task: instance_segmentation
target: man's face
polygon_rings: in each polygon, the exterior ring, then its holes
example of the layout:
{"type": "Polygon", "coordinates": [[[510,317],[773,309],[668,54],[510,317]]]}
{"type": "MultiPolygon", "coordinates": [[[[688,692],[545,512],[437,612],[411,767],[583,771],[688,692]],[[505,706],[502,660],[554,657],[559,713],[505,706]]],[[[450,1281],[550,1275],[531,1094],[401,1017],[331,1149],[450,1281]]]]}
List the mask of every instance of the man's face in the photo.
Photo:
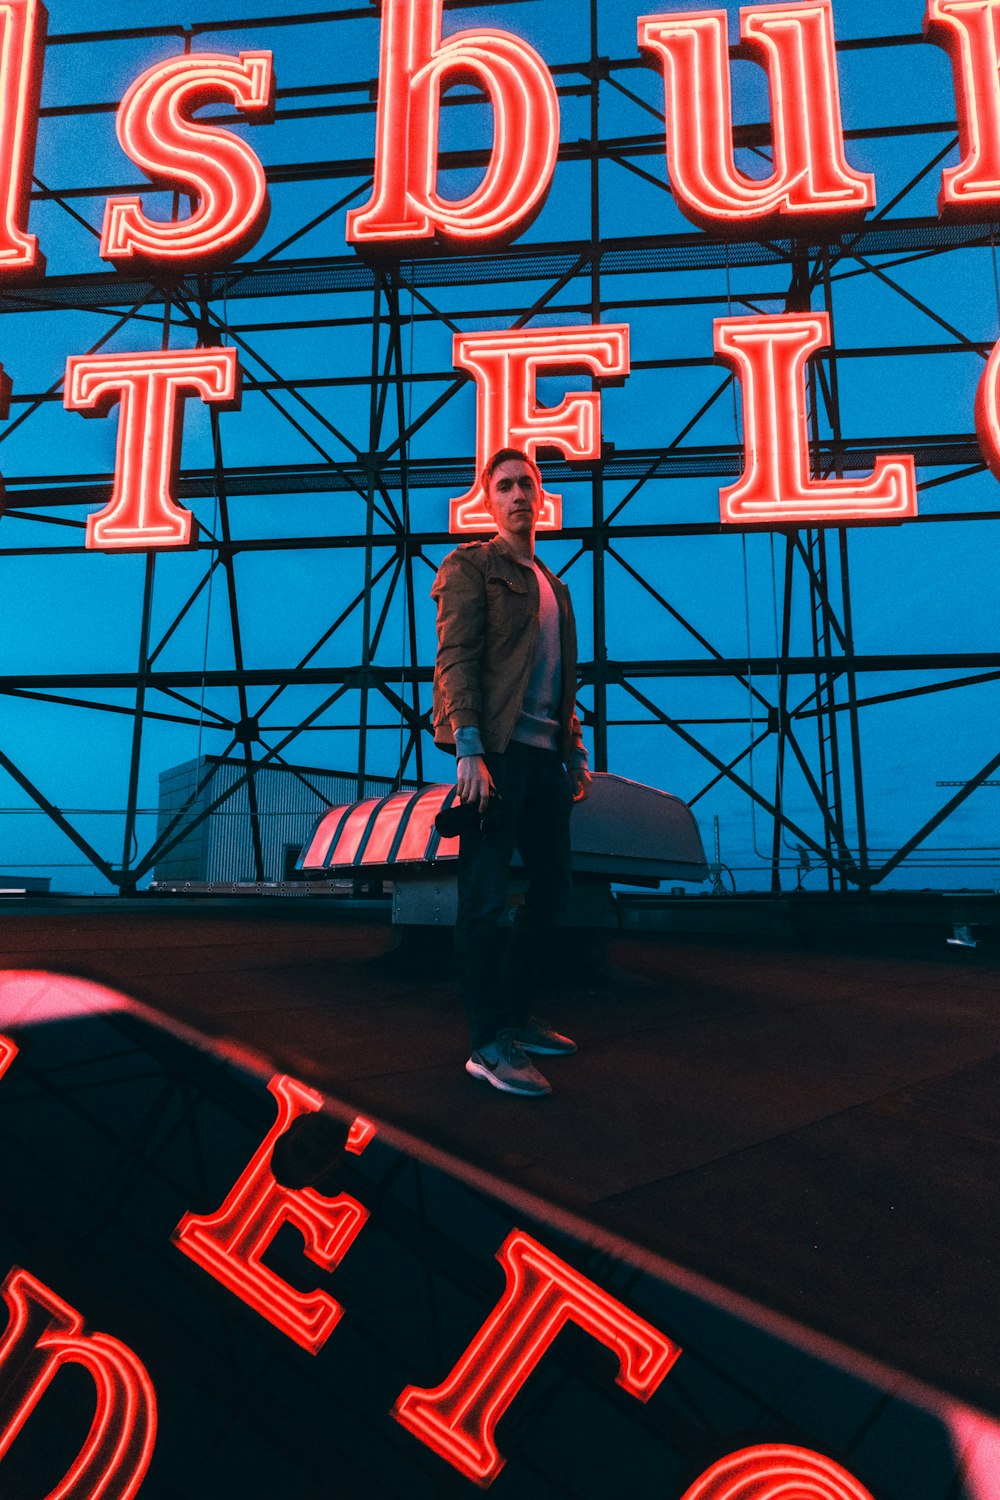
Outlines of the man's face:
{"type": "Polygon", "coordinates": [[[541,505],[541,493],[535,471],[521,459],[508,459],[499,464],[490,477],[486,499],[486,507],[500,530],[516,534],[530,535],[537,521],[541,505]]]}

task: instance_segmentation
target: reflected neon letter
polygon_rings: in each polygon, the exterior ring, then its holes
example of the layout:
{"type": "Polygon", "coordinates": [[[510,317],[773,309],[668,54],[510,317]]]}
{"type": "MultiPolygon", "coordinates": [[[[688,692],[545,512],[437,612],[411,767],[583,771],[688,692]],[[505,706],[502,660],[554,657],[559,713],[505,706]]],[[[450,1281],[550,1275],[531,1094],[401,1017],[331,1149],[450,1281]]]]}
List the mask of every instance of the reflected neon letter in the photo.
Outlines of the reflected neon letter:
{"type": "Polygon", "coordinates": [[[869,478],[810,479],[805,374],[808,356],[830,343],[830,326],[827,312],[717,319],[715,323],[715,351],[742,383],[745,467],[739,482],[720,491],[721,522],[773,526],[903,519],[917,515],[914,459],[910,456],[879,456],[869,478]]]}
{"type": "Polygon", "coordinates": [[[36,138],[39,98],[43,67],[47,12],[40,0],[0,0],[0,197],[0,277],[41,276],[46,266],[35,236],[26,231],[36,138]]]}
{"type": "Polygon", "coordinates": [[[106,203],[100,256],[120,265],[139,260],[171,265],[202,266],[236,259],[258,239],[267,222],[269,203],[264,169],[254,151],[234,133],[189,118],[200,105],[225,99],[253,120],[271,119],[274,105],[274,81],[271,52],[244,52],[237,58],[216,54],[190,54],[170,59],[147,70],[129,88],[118,110],[116,129],[121,148],[158,185],[189,193],[199,201],[192,215],[177,222],[154,221],[145,216],[138,196],[111,198],[106,203]]]}
{"type": "Polygon", "coordinates": [[[559,104],[553,80],[543,60],[527,43],[507,32],[481,28],[459,32],[442,41],[442,0],[382,0],[381,41],[373,194],[366,206],[347,215],[347,241],[360,246],[432,240],[436,232],[446,241],[477,246],[507,242],[526,227],[542,205],[552,177],[559,145],[559,104]],[[449,84],[470,83],[484,90],[494,114],[494,139],[488,168],[479,186],[463,200],[444,200],[437,191],[440,95],[449,84]]]}
{"type": "Polygon", "coordinates": [[[859,218],[875,204],[874,177],[851,169],[845,159],[832,15],[830,0],[741,8],[742,52],[768,70],[772,108],[773,170],[764,180],[749,177],[735,167],[726,11],[708,10],[639,18],[639,49],[657,58],[664,71],[667,163],[671,189],[680,210],[697,225],[718,230],[727,227],[807,232],[811,225],[841,224],[859,218]]]}
{"type": "MultiPolygon", "coordinates": [[[[278,1183],[270,1166],[274,1146],[296,1118],[322,1109],[322,1095],[290,1077],[275,1074],[267,1086],[279,1105],[277,1119],[219,1209],[212,1215],[185,1214],[173,1234],[173,1242],[184,1253],[297,1344],[314,1355],[321,1349],[342,1316],[343,1309],[327,1292],[300,1293],[262,1263],[262,1257],[283,1223],[291,1223],[303,1234],[306,1256],[326,1271],[338,1265],[368,1219],[368,1210],[346,1193],[330,1200],[311,1188],[288,1189],[278,1183]]],[[[348,1136],[347,1149],[360,1155],[375,1132],[370,1122],[358,1119],[348,1136]]]]}
{"type": "Polygon", "coordinates": [[[107,550],[186,546],[191,536],[192,514],[179,506],[173,496],[180,456],[184,399],[191,394],[227,410],[239,409],[239,368],[235,349],[206,348],[194,350],[72,356],[67,360],[64,406],[88,416],[106,416],[114,404],[120,401],[115,477],[111,498],[105,508],[87,518],[86,547],[107,550]]]}
{"type": "Polygon", "coordinates": [[[748,1448],[727,1456],[715,1464],[687,1490],[681,1500],[794,1500],[858,1500],[872,1500],[870,1493],[843,1468],[831,1460],[810,1450],[779,1444],[768,1444],[748,1448]]]}
{"type": "Polygon", "coordinates": [[[506,1275],[506,1292],[445,1382],[433,1390],[407,1386],[393,1409],[393,1415],[408,1430],[468,1478],[485,1487],[493,1481],[504,1465],[493,1436],[498,1422],[562,1327],[572,1321],[617,1355],[620,1367],[615,1382],[640,1400],[648,1401],[682,1351],[671,1340],[520,1230],[514,1230],[497,1253],[506,1275]]]}
{"type": "Polygon", "coordinates": [[[951,59],[961,152],[959,165],[943,170],[938,202],[939,215],[946,219],[996,219],[1000,197],[1000,0],[928,0],[924,21],[925,39],[944,49],[951,59]]]}
{"type": "Polygon", "coordinates": [[[15,1267],[8,1275],[2,1290],[9,1317],[0,1345],[0,1462],[5,1456],[60,1368],[71,1363],[84,1367],[92,1377],[97,1395],[94,1419],[80,1453],[52,1495],[64,1500],[129,1500],[138,1493],[152,1457],[156,1434],[156,1396],[150,1377],[136,1355],[121,1341],[100,1332],[85,1334],[81,1315],[29,1272],[15,1267]]]}
{"type": "MultiPolygon", "coordinates": [[[[626,377],[630,371],[628,324],[559,327],[457,334],[453,343],[453,365],[473,373],[477,385],[476,478],[469,492],[450,501],[450,531],[456,532],[489,530],[494,524],[486,509],[479,475],[491,455],[504,446],[520,447],[533,458],[539,448],[555,448],[571,459],[594,460],[601,454],[600,392],[579,392],[568,395],[556,408],[540,408],[536,398],[536,380],[541,373],[588,373],[608,379],[626,377]]],[[[539,528],[558,528],[561,524],[561,497],[543,491],[539,528]]]]}
{"type": "Polygon", "coordinates": [[[0,1079],[4,1075],[17,1055],[19,1050],[16,1043],[6,1035],[0,1035],[0,1079]]]}

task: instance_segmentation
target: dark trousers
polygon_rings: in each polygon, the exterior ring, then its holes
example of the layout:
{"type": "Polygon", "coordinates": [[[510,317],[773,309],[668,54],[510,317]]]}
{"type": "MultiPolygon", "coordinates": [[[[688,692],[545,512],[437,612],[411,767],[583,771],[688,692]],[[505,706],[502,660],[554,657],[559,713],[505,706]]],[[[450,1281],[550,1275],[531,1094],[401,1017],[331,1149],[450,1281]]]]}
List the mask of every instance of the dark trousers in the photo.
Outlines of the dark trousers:
{"type": "Polygon", "coordinates": [[[533,1003],[547,931],[567,909],[572,889],[569,826],[572,795],[567,774],[557,753],[512,741],[504,754],[487,753],[485,759],[501,801],[484,828],[462,834],[458,866],[458,908],[456,926],[456,961],[461,995],[466,1008],[474,1049],[493,1038],[499,1031],[525,1022],[533,1003]],[[517,911],[512,929],[505,926],[511,857],[517,848],[529,879],[523,905],[517,911]]]}

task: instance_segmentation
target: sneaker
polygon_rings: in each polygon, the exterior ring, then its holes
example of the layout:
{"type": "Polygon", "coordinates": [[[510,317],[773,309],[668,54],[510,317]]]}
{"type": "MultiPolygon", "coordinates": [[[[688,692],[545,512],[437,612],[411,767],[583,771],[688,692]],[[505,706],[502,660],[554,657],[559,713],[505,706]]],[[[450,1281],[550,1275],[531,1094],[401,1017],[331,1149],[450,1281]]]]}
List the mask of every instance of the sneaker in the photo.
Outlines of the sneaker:
{"type": "Polygon", "coordinates": [[[569,1038],[558,1033],[535,1017],[529,1017],[526,1023],[517,1026],[514,1030],[517,1044],[523,1052],[538,1055],[571,1055],[577,1051],[577,1044],[569,1038]]]}
{"type": "Polygon", "coordinates": [[[540,1097],[551,1093],[551,1085],[533,1065],[518,1044],[515,1033],[511,1030],[503,1030],[491,1041],[473,1050],[465,1066],[468,1073],[489,1083],[499,1090],[529,1097],[540,1097]]]}

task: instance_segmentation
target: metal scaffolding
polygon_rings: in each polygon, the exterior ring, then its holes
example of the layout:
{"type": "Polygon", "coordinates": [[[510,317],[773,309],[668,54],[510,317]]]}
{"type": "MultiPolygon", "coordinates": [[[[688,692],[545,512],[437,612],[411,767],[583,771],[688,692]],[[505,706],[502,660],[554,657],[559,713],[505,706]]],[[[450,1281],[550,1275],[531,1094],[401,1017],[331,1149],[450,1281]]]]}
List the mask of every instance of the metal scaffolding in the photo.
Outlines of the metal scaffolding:
{"type": "MultiPolygon", "coordinates": [[[[46,714],[36,755],[0,736],[0,765],[24,796],[103,879],[127,894],[196,823],[184,810],[145,839],[144,788],[176,754],[159,749],[161,731],[211,737],[212,754],[243,757],[244,773],[225,795],[247,786],[259,876],[262,854],[253,779],[259,767],[318,758],[302,737],[323,728],[355,747],[359,790],[371,773],[425,780],[434,631],[426,592],[449,537],[446,500],[472,483],[470,382],[448,364],[451,332],[475,324],[515,328],[550,319],[685,327],[716,312],[825,308],[838,335],[860,285],[912,322],[887,325],[862,343],[841,339],[813,361],[810,375],[812,462],[817,477],[871,469],[877,454],[913,453],[922,500],[961,493],[962,507],[928,506],[905,529],[932,542],[926,527],[970,527],[980,548],[1000,514],[981,478],[986,468],[972,427],[900,433],[871,401],[862,434],[844,413],[844,384],[886,382],[910,359],[981,367],[997,328],[990,282],[986,326],[966,337],[950,304],[970,265],[988,282],[995,257],[991,224],[942,225],[928,212],[900,218],[955,147],[954,117],[847,128],[846,139],[864,152],[909,142],[907,177],[861,228],[812,240],[723,241],[682,226],[632,237],[605,235],[609,200],[627,180],[663,197],[673,226],[655,74],[636,56],[609,57],[601,48],[610,5],[589,0],[589,54],[552,65],[561,102],[584,129],[575,139],[564,129],[558,168],[582,172],[584,232],[570,239],[534,238],[490,254],[427,253],[369,263],[346,251],[295,257],[298,243],[364,200],[372,181],[371,155],[269,162],[266,134],[252,138],[281,197],[278,238],[268,251],[221,271],[152,280],[127,271],[72,271],[0,294],[4,362],[16,383],[4,444],[61,405],[61,380],[29,392],[17,376],[16,339],[67,322],[66,354],[80,324],[102,328],[95,350],[125,339],[229,344],[240,352],[246,401],[241,417],[206,414],[205,462],[184,466],[179,493],[198,515],[197,539],[185,557],[104,558],[99,570],[129,567],[129,663],[58,667],[7,657],[2,697],[46,714]],[[114,835],[94,832],[51,787],[52,710],[64,714],[69,737],[124,723],[127,745],[112,775],[94,775],[95,801],[115,813],[114,835]],[[315,582],[325,558],[339,581],[324,624],[306,640],[249,648],[247,620],[266,588],[300,603],[295,568],[315,582]],[[266,424],[272,459],[243,461],[237,424],[266,424]],[[928,265],[940,266],[941,298],[911,289],[928,265]],[[619,132],[624,110],[651,124],[646,133],[619,132]]],[[[956,700],[1000,679],[996,649],[858,647],[855,564],[862,527],[768,532],[767,650],[753,646],[749,539],[718,523],[712,481],[738,477],[744,463],[733,379],[712,356],[710,332],[693,348],[632,336],[637,357],[622,397],[639,413],[633,425],[604,415],[604,452],[597,463],[546,462],[546,482],[567,490],[565,527],[549,545],[581,608],[582,706],[596,769],[607,769],[620,734],[642,731],[683,747],[686,784],[670,786],[696,808],[722,787],[765,825],[759,856],[773,891],[787,887],[789,865],[821,870],[830,891],[880,886],[1000,767],[1000,753],[988,753],[941,805],[925,809],[892,849],[870,837],[874,768],[863,743],[872,710],[944,693],[956,700]],[[661,546],[742,549],[746,641],[677,594],[661,546]],[[624,586],[653,622],[634,652],[619,651],[624,586]],[[706,710],[674,706],[681,683],[735,687],[706,710]],[[655,442],[644,428],[682,379],[692,395],[665,409],[655,442]]],[[[81,544],[85,512],[107,500],[108,468],[56,473],[22,467],[38,449],[19,438],[20,470],[6,462],[0,557],[8,578],[37,579],[38,560],[94,563],[81,544]]],[[[319,13],[52,36],[49,49],[174,40],[207,47],[206,36],[310,30],[318,69],[344,52],[336,38],[350,26],[377,40],[377,6],[362,5],[319,13]]],[[[371,76],[278,87],[277,124],[361,120],[372,135],[375,89],[371,76]]],[[[36,183],[33,202],[93,233],[86,210],[136,183],[36,183]]],[[[842,58],[913,58],[916,35],[837,41],[842,58]]],[[[114,101],[43,106],[41,123],[112,115],[114,101]]],[[[442,173],[482,169],[487,149],[444,150],[442,173]]],[[[735,134],[741,153],[767,155],[768,127],[743,123],[735,134]]],[[[443,102],[472,120],[483,100],[466,87],[443,102]]],[[[533,8],[508,0],[511,30],[527,30],[533,8]]],[[[236,129],[240,118],[218,109],[211,117],[236,129]]]]}

